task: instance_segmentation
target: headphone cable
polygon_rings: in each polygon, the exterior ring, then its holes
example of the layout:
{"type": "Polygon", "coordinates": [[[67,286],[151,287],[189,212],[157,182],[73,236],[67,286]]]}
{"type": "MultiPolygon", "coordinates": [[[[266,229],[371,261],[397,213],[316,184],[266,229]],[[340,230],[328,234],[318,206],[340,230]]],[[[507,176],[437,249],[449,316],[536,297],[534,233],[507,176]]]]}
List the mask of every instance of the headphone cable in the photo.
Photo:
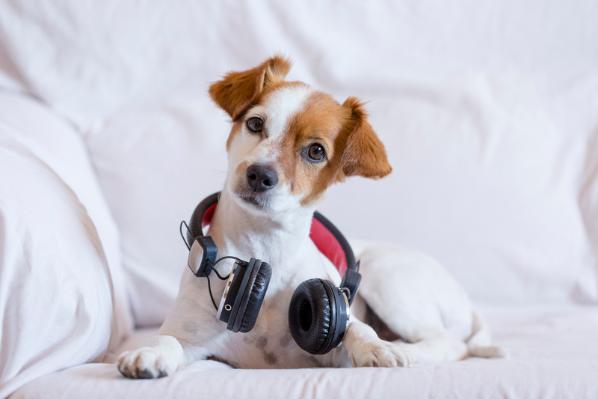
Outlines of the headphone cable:
{"type": "Polygon", "coordinates": [[[182,239],[189,252],[191,248],[186,238],[185,239],[182,229],[184,225],[189,233],[190,231],[189,227],[187,224],[185,220],[182,220],[179,226],[179,231],[182,239]]]}
{"type": "Polygon", "coordinates": [[[218,310],[218,306],[217,306],[213,296],[211,285],[211,282],[209,276],[207,276],[208,288],[211,301],[216,311],[218,310]]]}
{"type": "MultiPolygon", "coordinates": [[[[246,263],[242,260],[234,256],[225,256],[216,260],[212,266],[212,269],[217,276],[221,280],[227,280],[232,273],[227,274],[226,276],[222,276],[215,267],[220,261],[227,259],[233,259],[237,261],[235,262],[241,264],[246,263]]],[[[218,306],[217,306],[212,292],[210,276],[206,276],[208,284],[208,288],[211,301],[216,311],[218,310],[218,306]]]]}
{"type": "MultiPolygon", "coordinates": [[[[226,256],[220,258],[212,265],[212,269],[220,280],[225,280],[229,278],[230,274],[230,272],[228,275],[224,276],[221,275],[214,266],[221,261],[225,259],[234,259],[238,262],[235,263],[243,263],[245,262],[236,257],[232,256],[226,256]]],[[[210,275],[206,276],[208,284],[208,289],[211,301],[216,311],[218,310],[218,306],[217,306],[212,292],[210,276],[208,276],[210,275]]],[[[191,267],[188,264],[189,268],[191,267]]]]}
{"type": "Polygon", "coordinates": [[[223,260],[228,259],[233,259],[237,261],[234,263],[242,264],[246,263],[241,259],[237,257],[233,256],[225,256],[216,260],[212,266],[212,269],[216,274],[220,280],[226,280],[230,275],[230,273],[225,276],[222,276],[215,267],[217,264],[223,260]]]}
{"type": "MultiPolygon", "coordinates": [[[[220,280],[226,280],[230,277],[230,273],[225,276],[221,275],[215,267],[218,263],[226,259],[233,259],[237,261],[234,263],[244,264],[245,262],[241,259],[237,257],[233,256],[225,256],[216,260],[212,266],[212,269],[220,280]]],[[[179,231],[182,239],[185,245],[190,252],[191,247],[187,240],[184,236],[183,231],[183,225],[186,229],[190,233],[189,227],[186,221],[182,220],[179,226],[179,231]]],[[[215,302],[212,290],[210,276],[206,276],[208,284],[208,289],[211,301],[215,309],[218,310],[218,307],[215,302]]],[[[187,261],[187,265],[190,271],[195,275],[195,271],[191,267],[187,261]]]]}

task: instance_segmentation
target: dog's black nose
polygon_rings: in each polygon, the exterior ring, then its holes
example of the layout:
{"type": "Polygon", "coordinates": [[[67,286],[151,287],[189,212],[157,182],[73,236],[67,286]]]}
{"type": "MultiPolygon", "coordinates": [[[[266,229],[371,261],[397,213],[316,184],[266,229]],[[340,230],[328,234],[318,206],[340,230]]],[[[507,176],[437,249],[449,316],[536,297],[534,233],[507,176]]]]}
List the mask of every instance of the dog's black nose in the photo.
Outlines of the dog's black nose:
{"type": "Polygon", "coordinates": [[[260,164],[254,164],[249,166],[246,173],[248,184],[252,188],[254,192],[262,192],[266,191],[275,187],[278,182],[278,176],[276,171],[271,167],[266,165],[260,164]]]}

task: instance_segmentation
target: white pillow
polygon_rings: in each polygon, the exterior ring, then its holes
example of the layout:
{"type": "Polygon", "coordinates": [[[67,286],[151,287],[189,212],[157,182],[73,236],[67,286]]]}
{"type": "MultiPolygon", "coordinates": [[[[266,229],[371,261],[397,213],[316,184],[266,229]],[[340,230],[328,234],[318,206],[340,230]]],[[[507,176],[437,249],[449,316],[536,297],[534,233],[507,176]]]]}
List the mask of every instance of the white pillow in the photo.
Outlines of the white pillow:
{"type": "Polygon", "coordinates": [[[131,321],[126,302],[118,250],[118,237],[100,192],[80,137],[66,124],[33,101],[20,96],[0,93],[0,323],[0,397],[5,397],[24,383],[47,373],[101,358],[109,350],[116,347],[131,329],[131,321]]]}

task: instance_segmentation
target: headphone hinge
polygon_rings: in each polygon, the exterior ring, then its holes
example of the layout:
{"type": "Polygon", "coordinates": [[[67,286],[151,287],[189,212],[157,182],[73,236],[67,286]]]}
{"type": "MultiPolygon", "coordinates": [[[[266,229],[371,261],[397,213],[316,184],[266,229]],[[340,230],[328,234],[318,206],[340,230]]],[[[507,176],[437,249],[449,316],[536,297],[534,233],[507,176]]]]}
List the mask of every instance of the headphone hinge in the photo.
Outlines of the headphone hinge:
{"type": "Polygon", "coordinates": [[[356,268],[347,268],[342,279],[340,287],[345,289],[349,291],[349,294],[348,298],[349,304],[352,304],[358,289],[361,280],[361,276],[359,272],[358,273],[360,263],[361,262],[357,261],[355,267],[356,268]]]}
{"type": "Polygon", "coordinates": [[[210,236],[197,236],[195,239],[191,249],[190,259],[194,259],[196,260],[201,259],[199,265],[193,265],[195,271],[194,274],[198,277],[205,277],[209,276],[216,261],[217,255],[217,247],[210,236]],[[202,251],[201,257],[196,253],[202,251]]]}

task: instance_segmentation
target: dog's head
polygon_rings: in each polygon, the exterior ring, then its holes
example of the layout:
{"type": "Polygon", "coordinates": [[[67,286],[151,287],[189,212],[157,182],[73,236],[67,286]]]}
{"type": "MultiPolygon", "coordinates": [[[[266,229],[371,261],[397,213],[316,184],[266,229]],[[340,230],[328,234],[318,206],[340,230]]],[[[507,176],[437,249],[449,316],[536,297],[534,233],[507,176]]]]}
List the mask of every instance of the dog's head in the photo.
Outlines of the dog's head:
{"type": "Polygon", "coordinates": [[[355,97],[350,97],[341,105],[329,95],[313,89],[304,83],[284,80],[290,68],[289,62],[281,57],[273,57],[256,67],[246,71],[229,73],[221,80],[211,85],[210,96],[232,119],[233,126],[227,141],[229,167],[226,188],[241,205],[254,212],[276,213],[312,205],[330,185],[347,177],[356,175],[372,178],[380,178],[391,172],[384,147],[369,123],[363,106],[355,97]]]}

